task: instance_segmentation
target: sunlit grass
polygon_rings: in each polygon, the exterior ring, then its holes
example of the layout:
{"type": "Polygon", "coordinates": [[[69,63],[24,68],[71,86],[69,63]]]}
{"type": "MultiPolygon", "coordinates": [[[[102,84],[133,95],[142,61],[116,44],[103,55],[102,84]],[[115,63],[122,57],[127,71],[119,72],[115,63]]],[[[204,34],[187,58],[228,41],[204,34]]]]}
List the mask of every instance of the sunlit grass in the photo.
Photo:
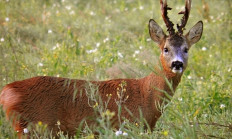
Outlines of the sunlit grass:
{"type": "MultiPolygon", "coordinates": [[[[83,1],[75,0],[23,0],[17,1],[9,0],[1,0],[0,5],[0,88],[11,82],[39,75],[46,75],[73,78],[92,80],[105,80],[113,78],[138,78],[146,76],[151,72],[150,67],[156,64],[160,53],[159,49],[154,42],[150,39],[148,31],[148,22],[150,18],[155,19],[165,30],[165,26],[162,20],[158,0],[140,1],[124,0],[114,0],[110,1],[104,0],[83,1]]],[[[232,18],[232,2],[229,0],[218,1],[220,0],[194,0],[189,21],[186,28],[188,30],[201,19],[204,23],[204,31],[201,40],[191,48],[189,56],[189,65],[182,78],[182,80],[172,100],[168,105],[153,132],[147,131],[142,128],[144,123],[131,123],[127,121],[121,125],[121,129],[112,129],[109,125],[109,120],[93,130],[87,126],[81,131],[77,130],[76,138],[80,137],[85,138],[94,138],[94,133],[99,132],[99,138],[195,138],[206,138],[215,137],[228,138],[232,136],[232,97],[231,93],[232,89],[232,44],[232,28],[231,24],[232,18]]],[[[12,129],[1,108],[0,119],[0,138],[15,138],[16,133],[12,129]]],[[[177,15],[184,5],[183,0],[175,0],[173,1],[168,1],[173,10],[169,12],[171,19],[176,23],[180,22],[181,16],[177,15]]],[[[42,125],[37,125],[37,131],[34,136],[41,135],[43,137],[51,138],[51,132],[43,130],[42,125]]],[[[103,121],[112,113],[105,109],[101,111],[109,114],[104,116],[100,116],[98,120],[103,121]]],[[[58,133],[60,138],[68,138],[60,132],[58,133]]]]}

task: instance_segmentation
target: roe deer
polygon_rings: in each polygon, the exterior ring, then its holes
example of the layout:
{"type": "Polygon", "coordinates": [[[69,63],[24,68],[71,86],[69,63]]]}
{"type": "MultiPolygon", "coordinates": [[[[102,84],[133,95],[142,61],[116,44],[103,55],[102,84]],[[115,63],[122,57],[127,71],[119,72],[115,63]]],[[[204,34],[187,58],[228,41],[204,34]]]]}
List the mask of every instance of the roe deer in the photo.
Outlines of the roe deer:
{"type": "MultiPolygon", "coordinates": [[[[170,20],[167,14],[167,11],[172,9],[167,6],[167,1],[160,0],[162,16],[167,28],[169,35],[166,35],[158,24],[151,18],[149,22],[149,31],[151,39],[158,44],[161,51],[160,58],[161,68],[156,68],[156,73],[152,73],[144,78],[138,79],[116,79],[105,81],[90,81],[91,84],[97,85],[97,92],[104,103],[108,100],[107,95],[112,94],[111,98],[108,103],[107,109],[112,112],[116,113],[112,120],[117,121],[119,120],[117,116],[118,108],[115,100],[118,99],[117,89],[122,82],[126,83],[124,95],[128,97],[122,104],[121,116],[131,120],[133,119],[125,107],[134,115],[132,116],[140,118],[140,109],[150,128],[154,127],[158,119],[161,115],[161,110],[155,105],[163,103],[163,98],[167,98],[167,97],[163,90],[172,96],[181,79],[183,73],[187,66],[188,58],[188,51],[192,45],[200,40],[203,30],[203,24],[201,20],[193,26],[186,35],[182,34],[188,19],[191,7],[191,0],[185,0],[185,11],[180,12],[179,14],[183,14],[183,18],[181,20],[181,25],[177,24],[178,31],[175,33],[174,25],[170,20]],[[168,80],[172,85],[172,89],[167,82],[168,80]]],[[[82,120],[86,119],[86,124],[93,124],[94,120],[88,119],[94,115],[94,109],[89,105],[87,91],[85,87],[89,82],[84,80],[70,79],[57,77],[39,76],[20,81],[16,81],[7,85],[4,87],[0,96],[0,102],[3,106],[3,108],[6,113],[7,117],[13,119],[13,127],[18,133],[19,138],[23,135],[29,123],[36,123],[40,121],[44,123],[55,132],[59,131],[59,130],[56,124],[60,120],[60,129],[71,136],[75,135],[76,129],[82,120]]],[[[115,127],[118,127],[117,122],[115,122],[115,127]]]]}

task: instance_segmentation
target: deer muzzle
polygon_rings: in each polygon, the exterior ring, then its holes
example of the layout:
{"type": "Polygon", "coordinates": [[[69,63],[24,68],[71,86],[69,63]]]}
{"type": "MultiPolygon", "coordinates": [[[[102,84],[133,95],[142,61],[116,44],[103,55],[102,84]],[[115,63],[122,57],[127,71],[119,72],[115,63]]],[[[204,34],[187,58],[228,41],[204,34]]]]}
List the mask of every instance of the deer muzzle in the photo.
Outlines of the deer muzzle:
{"type": "Polygon", "coordinates": [[[182,73],[183,71],[183,62],[178,61],[174,61],[173,63],[172,61],[171,68],[173,73],[182,73]]]}

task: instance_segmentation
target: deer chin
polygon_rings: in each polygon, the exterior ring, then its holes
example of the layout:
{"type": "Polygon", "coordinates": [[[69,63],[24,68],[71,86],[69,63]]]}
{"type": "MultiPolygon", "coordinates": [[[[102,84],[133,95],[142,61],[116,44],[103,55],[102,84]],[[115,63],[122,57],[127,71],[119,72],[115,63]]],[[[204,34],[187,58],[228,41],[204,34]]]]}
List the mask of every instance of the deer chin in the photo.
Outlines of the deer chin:
{"type": "Polygon", "coordinates": [[[176,74],[181,74],[183,71],[183,69],[181,68],[178,69],[174,68],[173,67],[172,72],[176,74]]]}

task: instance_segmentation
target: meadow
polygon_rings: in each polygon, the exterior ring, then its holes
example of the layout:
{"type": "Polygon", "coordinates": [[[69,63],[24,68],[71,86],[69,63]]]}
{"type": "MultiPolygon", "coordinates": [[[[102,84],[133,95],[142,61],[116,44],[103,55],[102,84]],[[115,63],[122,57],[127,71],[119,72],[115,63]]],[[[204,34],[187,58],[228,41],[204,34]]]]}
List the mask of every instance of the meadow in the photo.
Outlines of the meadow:
{"type": "MultiPolygon", "coordinates": [[[[90,80],[105,80],[117,78],[140,78],[152,73],[152,67],[156,64],[160,54],[160,50],[157,46],[150,38],[148,30],[148,23],[149,19],[153,19],[166,31],[164,23],[161,16],[159,0],[119,0],[0,0],[0,90],[7,84],[11,82],[37,76],[45,75],[90,80]]],[[[84,130],[77,129],[77,133],[75,138],[94,138],[94,133],[98,132],[98,138],[154,138],[177,139],[214,138],[220,138],[224,139],[232,137],[232,0],[193,0],[191,13],[186,29],[187,31],[196,23],[201,19],[204,24],[204,29],[202,39],[190,49],[188,66],[176,91],[172,99],[165,108],[165,111],[157,123],[156,128],[152,130],[144,130],[142,119],[140,123],[131,123],[127,121],[120,126],[121,135],[116,129],[110,127],[110,118],[113,114],[106,110],[101,111],[106,115],[97,118],[102,124],[93,130],[86,126],[84,130]]],[[[13,130],[1,107],[0,108],[0,139],[15,139],[17,133],[13,130]]],[[[168,3],[173,8],[169,13],[171,20],[175,23],[179,23],[182,16],[177,13],[183,9],[184,4],[184,0],[169,0],[168,3]]],[[[46,130],[46,125],[39,122],[32,134],[32,138],[52,138],[51,133],[46,130]]],[[[69,138],[60,131],[58,135],[61,139],[69,138]]]]}

